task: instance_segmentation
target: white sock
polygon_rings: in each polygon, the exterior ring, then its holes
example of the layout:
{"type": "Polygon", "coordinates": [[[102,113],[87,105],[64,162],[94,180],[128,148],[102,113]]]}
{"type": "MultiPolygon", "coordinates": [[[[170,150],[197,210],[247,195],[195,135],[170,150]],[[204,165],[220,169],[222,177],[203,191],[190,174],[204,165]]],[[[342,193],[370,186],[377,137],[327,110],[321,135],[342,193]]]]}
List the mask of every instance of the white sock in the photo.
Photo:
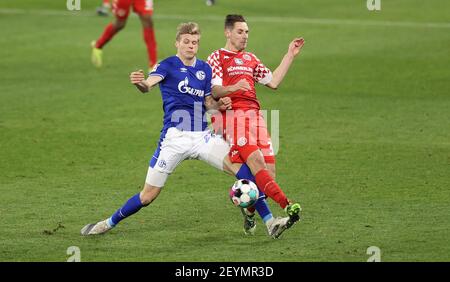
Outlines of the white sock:
{"type": "Polygon", "coordinates": [[[111,228],[115,226],[112,221],[111,217],[107,219],[106,222],[106,224],[109,225],[107,226],[111,228]]]}
{"type": "Polygon", "coordinates": [[[265,222],[267,223],[265,223],[267,228],[269,228],[272,223],[274,220],[273,216],[271,219],[270,217],[270,219],[265,222]]]}

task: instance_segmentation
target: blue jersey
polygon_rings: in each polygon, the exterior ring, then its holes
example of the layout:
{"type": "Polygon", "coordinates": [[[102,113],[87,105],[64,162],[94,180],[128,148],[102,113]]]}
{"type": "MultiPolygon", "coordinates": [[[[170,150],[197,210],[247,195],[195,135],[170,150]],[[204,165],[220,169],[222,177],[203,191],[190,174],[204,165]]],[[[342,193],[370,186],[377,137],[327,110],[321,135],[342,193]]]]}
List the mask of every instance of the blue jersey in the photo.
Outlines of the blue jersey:
{"type": "Polygon", "coordinates": [[[149,76],[160,76],[163,80],[159,84],[163,102],[164,118],[162,131],[164,132],[171,127],[176,127],[181,130],[188,131],[201,131],[205,130],[207,126],[207,121],[203,118],[206,111],[204,104],[205,98],[211,94],[211,84],[212,72],[211,68],[206,62],[196,59],[194,66],[187,66],[176,56],[172,56],[160,62],[155,69],[150,72],[149,76]]]}

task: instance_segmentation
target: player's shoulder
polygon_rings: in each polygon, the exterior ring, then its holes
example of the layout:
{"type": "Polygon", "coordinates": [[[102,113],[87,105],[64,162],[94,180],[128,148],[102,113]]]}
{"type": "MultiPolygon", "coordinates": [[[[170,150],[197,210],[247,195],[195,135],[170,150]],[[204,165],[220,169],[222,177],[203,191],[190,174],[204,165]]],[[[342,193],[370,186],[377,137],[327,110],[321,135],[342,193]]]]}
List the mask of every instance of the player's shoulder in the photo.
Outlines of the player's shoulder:
{"type": "Polygon", "coordinates": [[[217,49],[213,51],[212,50],[211,55],[219,55],[221,50],[222,49],[217,49]]]}
{"type": "Polygon", "coordinates": [[[258,57],[254,54],[251,52],[245,51],[242,56],[245,58],[251,59],[253,60],[260,61],[258,57]]]}
{"type": "Polygon", "coordinates": [[[205,61],[197,58],[196,63],[196,67],[201,68],[209,67],[209,64],[205,61]]]}
{"type": "Polygon", "coordinates": [[[177,59],[179,59],[175,56],[171,56],[171,57],[166,58],[157,63],[150,72],[151,73],[159,73],[159,75],[164,74],[162,73],[167,73],[171,72],[176,69],[177,63],[178,62],[177,59]]]}
{"type": "Polygon", "coordinates": [[[212,52],[211,53],[208,57],[207,61],[208,59],[208,61],[212,59],[216,59],[216,60],[220,58],[220,53],[221,49],[216,49],[218,50],[215,50],[212,52]]]}
{"type": "Polygon", "coordinates": [[[205,70],[207,72],[211,72],[211,68],[209,64],[207,62],[200,59],[197,59],[196,64],[196,68],[198,69],[205,70]]]}
{"type": "Polygon", "coordinates": [[[178,62],[178,58],[175,56],[171,56],[169,57],[168,57],[159,62],[160,65],[173,65],[177,63],[178,62]]]}

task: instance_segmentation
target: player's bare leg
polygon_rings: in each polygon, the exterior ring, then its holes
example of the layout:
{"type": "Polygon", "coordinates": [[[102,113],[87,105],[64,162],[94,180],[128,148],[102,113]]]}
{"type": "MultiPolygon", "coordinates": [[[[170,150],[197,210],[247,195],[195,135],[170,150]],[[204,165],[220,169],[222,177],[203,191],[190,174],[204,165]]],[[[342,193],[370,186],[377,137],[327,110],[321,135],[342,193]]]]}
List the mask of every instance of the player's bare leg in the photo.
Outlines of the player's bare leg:
{"type": "Polygon", "coordinates": [[[127,20],[128,19],[122,19],[116,18],[113,24],[115,31],[117,32],[121,30],[126,26],[127,20]]]}
{"type": "Polygon", "coordinates": [[[276,169],[275,165],[276,164],[268,163],[266,164],[267,168],[268,169],[270,174],[273,179],[276,179],[276,169]]]}
{"type": "Polygon", "coordinates": [[[146,45],[149,63],[148,65],[149,67],[149,71],[151,71],[156,64],[157,62],[157,45],[154,30],[154,25],[153,21],[152,16],[148,14],[143,14],[145,15],[139,15],[141,22],[143,30],[143,38],[146,45]]]}
{"type": "Polygon", "coordinates": [[[141,202],[144,206],[146,206],[152,203],[159,195],[161,191],[161,187],[152,186],[152,185],[145,183],[144,187],[140,194],[140,198],[141,202]]]}

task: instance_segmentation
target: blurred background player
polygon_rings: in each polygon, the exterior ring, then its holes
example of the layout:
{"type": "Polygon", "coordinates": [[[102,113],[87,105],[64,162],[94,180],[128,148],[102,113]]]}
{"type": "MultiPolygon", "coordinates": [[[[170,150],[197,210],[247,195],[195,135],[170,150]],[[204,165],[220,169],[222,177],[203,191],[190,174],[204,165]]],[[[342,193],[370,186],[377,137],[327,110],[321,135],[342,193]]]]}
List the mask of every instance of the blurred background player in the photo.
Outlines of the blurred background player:
{"type": "Polygon", "coordinates": [[[153,13],[153,0],[113,0],[112,8],[115,18],[114,22],[108,24],[99,38],[91,43],[92,51],[91,59],[94,66],[101,67],[103,63],[102,52],[103,47],[122,29],[124,28],[131,9],[138,15],[141,21],[143,30],[143,38],[147,48],[148,60],[148,66],[151,70],[157,62],[157,48],[152,17],[153,13]]]}
{"type": "Polygon", "coordinates": [[[96,11],[99,16],[108,16],[111,8],[110,0],[103,0],[101,6],[97,7],[96,11]]]}
{"type": "MultiPolygon", "coordinates": [[[[181,162],[186,159],[199,159],[217,168],[228,172],[235,173],[236,169],[229,170],[226,160],[228,158],[229,146],[221,137],[212,135],[204,118],[206,109],[224,110],[231,108],[231,98],[221,98],[217,103],[211,95],[211,82],[212,72],[210,66],[205,62],[196,59],[200,37],[200,31],[196,23],[188,23],[179,25],[176,39],[177,55],[167,58],[157,65],[146,80],[142,71],[131,72],[130,80],[143,94],[159,83],[164,106],[164,123],[159,144],[150,162],[145,183],[142,191],[132,197],[110,217],[100,222],[88,224],[82,228],[81,235],[91,235],[102,234],[110,230],[122,220],[138,211],[149,204],[158,197],[168,177],[181,162]],[[173,118],[177,116],[181,118],[173,118]]],[[[284,230],[289,218],[273,218],[268,209],[265,216],[271,219],[266,225],[270,236],[277,239],[284,230]]]]}
{"type": "Polygon", "coordinates": [[[206,4],[207,6],[211,6],[215,4],[215,0],[206,0],[206,4]]]}
{"type": "MultiPolygon", "coordinates": [[[[276,89],[282,81],[294,59],[299,53],[304,43],[303,38],[296,38],[290,44],[286,53],[277,69],[272,73],[254,54],[245,51],[248,41],[249,28],[243,16],[239,15],[227,15],[225,21],[225,35],[227,40],[224,48],[215,51],[207,58],[212,70],[213,97],[217,99],[228,96],[233,100],[233,111],[223,111],[221,117],[215,117],[214,122],[215,127],[231,145],[230,154],[233,163],[245,162],[254,176],[254,181],[263,193],[279,204],[286,212],[290,218],[287,228],[299,220],[301,208],[299,204],[290,202],[275,180],[275,158],[266,124],[260,111],[260,104],[256,96],[255,81],[272,89],[276,89]],[[241,85],[245,90],[234,91],[231,85],[241,85]]],[[[255,209],[251,208],[246,211],[250,217],[255,209]]]]}

